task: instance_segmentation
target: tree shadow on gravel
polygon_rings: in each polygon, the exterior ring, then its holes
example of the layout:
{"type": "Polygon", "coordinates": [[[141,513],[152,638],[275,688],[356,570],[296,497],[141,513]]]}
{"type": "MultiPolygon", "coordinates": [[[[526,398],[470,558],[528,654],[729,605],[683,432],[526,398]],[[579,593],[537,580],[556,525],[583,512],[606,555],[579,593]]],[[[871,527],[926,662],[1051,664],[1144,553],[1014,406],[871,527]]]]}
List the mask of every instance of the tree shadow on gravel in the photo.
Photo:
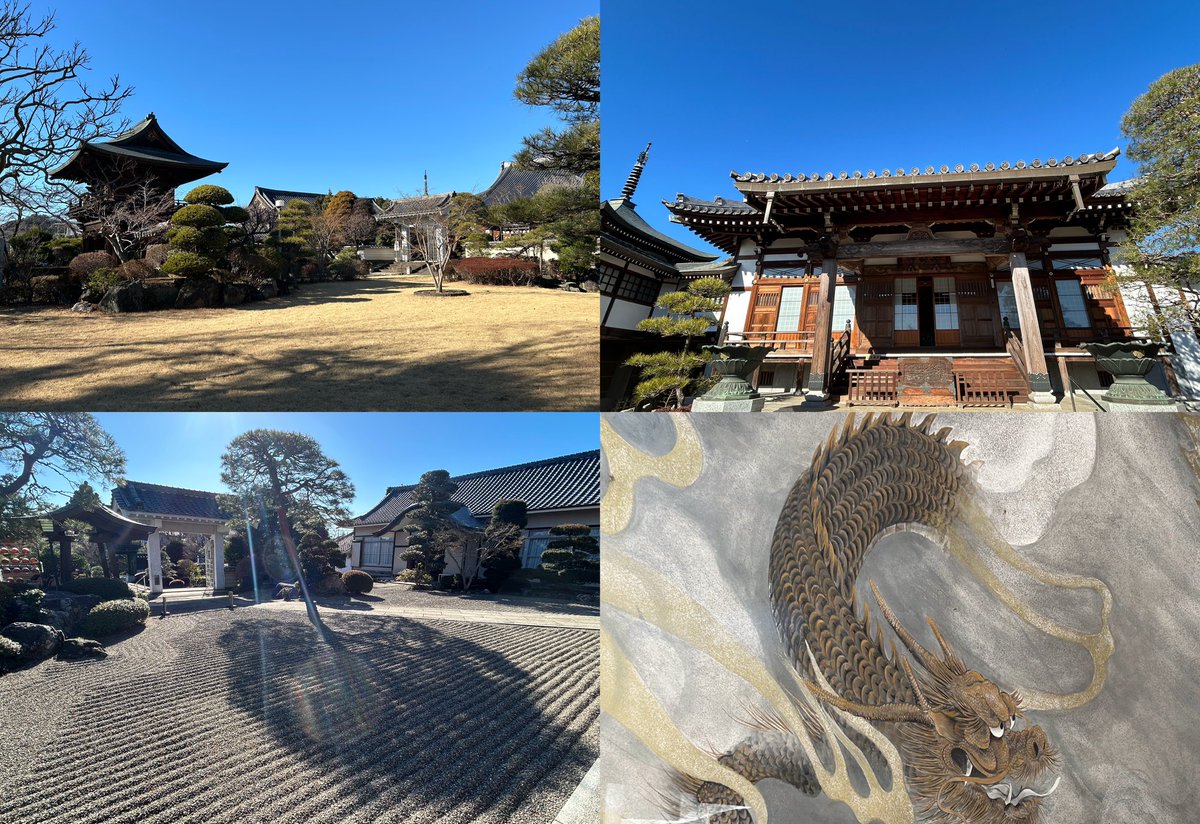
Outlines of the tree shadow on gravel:
{"type": "Polygon", "coordinates": [[[589,731],[598,712],[598,658],[595,636],[577,631],[418,622],[401,619],[342,615],[327,644],[319,642],[313,629],[302,621],[239,621],[218,639],[227,659],[228,700],[267,732],[281,750],[302,761],[306,780],[281,798],[239,793],[244,809],[229,810],[243,821],[262,816],[302,820],[394,821],[473,821],[550,820],[597,755],[589,731]],[[526,818],[522,811],[544,806],[553,798],[543,817],[526,818]]]}

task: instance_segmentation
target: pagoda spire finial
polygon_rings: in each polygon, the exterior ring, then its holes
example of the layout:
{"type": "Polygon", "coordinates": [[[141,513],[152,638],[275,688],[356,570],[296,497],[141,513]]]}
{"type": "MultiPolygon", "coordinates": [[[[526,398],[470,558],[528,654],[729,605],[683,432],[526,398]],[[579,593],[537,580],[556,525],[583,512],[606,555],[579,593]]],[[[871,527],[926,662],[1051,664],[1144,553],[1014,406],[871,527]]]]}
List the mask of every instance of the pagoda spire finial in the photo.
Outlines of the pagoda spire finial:
{"type": "Polygon", "coordinates": [[[632,201],[632,197],[636,189],[647,160],[651,144],[649,141],[646,147],[639,155],[622,189],[622,198],[632,201]]]}
{"type": "Polygon", "coordinates": [[[428,175],[427,170],[424,173],[424,195],[428,196],[429,192],[428,183],[428,175]]]}

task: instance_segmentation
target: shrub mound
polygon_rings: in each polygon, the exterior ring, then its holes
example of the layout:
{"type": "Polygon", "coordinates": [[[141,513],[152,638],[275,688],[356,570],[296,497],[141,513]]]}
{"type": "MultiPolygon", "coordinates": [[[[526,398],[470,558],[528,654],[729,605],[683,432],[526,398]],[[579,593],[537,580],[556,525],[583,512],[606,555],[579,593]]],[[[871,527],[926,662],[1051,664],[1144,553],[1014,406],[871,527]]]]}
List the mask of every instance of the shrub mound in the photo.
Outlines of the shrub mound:
{"type": "Polygon", "coordinates": [[[471,284],[509,286],[532,286],[538,281],[539,269],[536,261],[523,258],[465,258],[449,262],[448,273],[458,279],[471,284]]]}
{"type": "Polygon", "coordinates": [[[213,261],[194,252],[182,251],[175,251],[169,256],[160,269],[164,274],[175,275],[186,278],[197,278],[206,274],[214,268],[213,261]]]}
{"type": "Polygon", "coordinates": [[[22,648],[20,644],[4,636],[0,636],[0,673],[9,672],[17,668],[21,664],[22,648]]]}
{"type": "Polygon", "coordinates": [[[410,568],[398,573],[395,578],[396,581],[412,583],[419,585],[429,585],[433,582],[431,576],[427,573],[421,570],[410,568]]]}
{"type": "Polygon", "coordinates": [[[70,581],[62,585],[60,589],[76,594],[97,596],[106,602],[115,600],[132,599],[134,595],[131,589],[125,582],[114,579],[98,578],[83,578],[70,581]]]}
{"type": "Polygon", "coordinates": [[[360,570],[350,570],[342,575],[342,581],[345,586],[347,592],[354,594],[365,594],[370,592],[373,588],[374,582],[371,576],[367,573],[360,570]]]}
{"type": "Polygon", "coordinates": [[[343,577],[335,573],[322,576],[315,586],[318,595],[325,596],[333,596],[345,594],[346,590],[343,577]]]}
{"type": "Polygon", "coordinates": [[[228,205],[234,202],[234,198],[228,190],[215,184],[201,184],[188,192],[184,199],[187,204],[202,204],[216,206],[228,205]]]}
{"type": "Polygon", "coordinates": [[[219,227],[226,222],[223,214],[215,207],[203,204],[192,204],[179,209],[172,217],[170,223],[175,227],[185,227],[204,228],[219,227]]]}
{"type": "Polygon", "coordinates": [[[68,266],[71,275],[81,282],[86,282],[93,273],[101,269],[115,269],[120,265],[120,261],[113,255],[107,252],[97,251],[99,252],[89,252],[78,255],[72,259],[68,266]]]}
{"type": "Polygon", "coordinates": [[[88,614],[81,629],[81,635],[88,638],[98,639],[145,623],[150,614],[149,603],[140,599],[107,601],[93,608],[88,614]]]}

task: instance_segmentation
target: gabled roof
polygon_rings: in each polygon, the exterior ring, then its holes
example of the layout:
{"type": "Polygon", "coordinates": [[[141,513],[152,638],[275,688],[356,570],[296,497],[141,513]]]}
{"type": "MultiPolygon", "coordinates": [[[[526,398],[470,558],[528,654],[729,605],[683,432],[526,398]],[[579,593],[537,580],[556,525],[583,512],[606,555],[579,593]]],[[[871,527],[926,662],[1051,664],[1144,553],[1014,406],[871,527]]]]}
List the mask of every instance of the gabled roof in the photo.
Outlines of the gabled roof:
{"type": "Polygon", "coordinates": [[[319,198],[325,196],[324,194],[283,190],[279,190],[256,186],[252,198],[260,196],[273,208],[278,200],[284,201],[285,205],[292,200],[299,200],[311,205],[319,198]]]}
{"type": "MultiPolygon", "coordinates": [[[[453,499],[467,507],[473,515],[487,521],[496,502],[500,500],[519,500],[525,502],[530,513],[551,510],[594,507],[599,506],[599,449],[543,460],[451,477],[460,486],[453,499]]],[[[389,488],[384,499],[367,513],[353,520],[356,525],[387,524],[401,516],[412,503],[411,491],[415,488],[416,484],[389,488]]]]}
{"type": "Polygon", "coordinates": [[[209,160],[188,153],[167,135],[151,111],[146,118],[111,140],[102,142],[83,141],[64,163],[49,173],[49,177],[84,182],[89,180],[88,164],[99,160],[116,161],[126,159],[157,168],[159,174],[168,178],[177,185],[221,171],[228,163],[209,160]]]}
{"type": "Polygon", "coordinates": [[[455,192],[447,192],[392,200],[387,207],[377,211],[376,216],[377,220],[405,220],[428,215],[441,213],[447,210],[455,192]]]}
{"type": "Polygon", "coordinates": [[[503,205],[519,199],[531,197],[547,187],[556,186],[577,187],[582,185],[582,177],[571,173],[557,170],[533,169],[519,168],[510,161],[505,161],[501,166],[500,172],[494,181],[478,195],[486,206],[503,205]]]}
{"type": "Polygon", "coordinates": [[[223,521],[231,517],[218,506],[216,493],[127,480],[112,491],[113,505],[123,512],[147,515],[215,520],[223,521]]]}

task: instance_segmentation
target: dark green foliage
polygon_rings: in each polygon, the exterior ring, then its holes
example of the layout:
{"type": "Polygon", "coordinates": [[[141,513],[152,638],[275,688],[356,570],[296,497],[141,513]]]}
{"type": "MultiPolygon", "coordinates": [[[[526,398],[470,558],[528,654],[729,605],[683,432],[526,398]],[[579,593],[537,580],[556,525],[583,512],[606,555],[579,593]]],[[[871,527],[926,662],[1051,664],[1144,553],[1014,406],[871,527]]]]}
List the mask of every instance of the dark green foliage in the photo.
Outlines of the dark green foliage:
{"type": "Polygon", "coordinates": [[[521,568],[520,552],[523,542],[523,529],[527,523],[527,506],[525,502],[514,500],[499,500],[494,504],[491,519],[485,532],[482,550],[482,564],[488,589],[495,593],[511,575],[521,568]]]}
{"type": "Polygon", "coordinates": [[[707,334],[730,291],[730,285],[720,278],[706,277],[690,282],[685,290],[661,295],[655,305],[667,311],[667,315],[646,319],[637,324],[639,329],[667,337],[683,338],[682,350],[678,352],[639,353],[628,359],[625,364],[641,368],[642,376],[634,392],[635,401],[676,408],[682,408],[686,394],[707,388],[712,382],[696,375],[712,358],[706,353],[690,351],[692,339],[707,334]]]}
{"type": "Polygon", "coordinates": [[[78,236],[64,236],[54,238],[45,245],[51,256],[51,263],[55,265],[67,265],[72,259],[78,255],[82,246],[82,238],[78,236]]]}
{"type": "Polygon", "coordinates": [[[185,546],[183,542],[177,539],[173,539],[161,548],[168,556],[172,562],[177,563],[183,559],[184,555],[185,546]]]}
{"type": "Polygon", "coordinates": [[[332,574],[337,574],[337,568],[345,564],[345,553],[339,549],[337,542],[323,537],[319,534],[310,532],[304,535],[297,548],[302,569],[307,581],[314,584],[332,574]]]}
{"type": "Polygon", "coordinates": [[[0,636],[0,673],[3,673],[15,671],[21,664],[22,648],[20,644],[4,636],[0,636]]]}
{"type": "Polygon", "coordinates": [[[247,222],[250,218],[250,214],[245,208],[238,206],[225,206],[220,210],[227,223],[236,223],[238,224],[247,222]]]}
{"type": "Polygon", "coordinates": [[[404,560],[422,570],[436,580],[445,566],[444,555],[448,542],[453,540],[454,530],[450,516],[462,506],[451,499],[459,486],[450,480],[447,470],[433,470],[423,474],[418,484],[411,493],[411,499],[417,506],[407,515],[409,545],[401,555],[404,560]]]}
{"type": "Polygon", "coordinates": [[[97,639],[144,624],[150,613],[149,603],[140,599],[106,601],[96,606],[88,614],[79,633],[84,637],[97,639]]]}
{"type": "MultiPolygon", "coordinates": [[[[38,554],[44,573],[59,579],[60,548],[56,545],[51,547],[46,547],[38,554]]],[[[90,568],[90,563],[85,555],[75,550],[71,557],[71,564],[74,576],[86,573],[90,568]]]]}
{"type": "Polygon", "coordinates": [[[4,582],[0,582],[0,621],[2,626],[12,622],[18,620],[19,606],[12,588],[4,582]]]}
{"type": "Polygon", "coordinates": [[[212,271],[215,267],[212,260],[193,252],[183,251],[176,251],[171,254],[163,265],[161,271],[165,274],[188,278],[200,277],[212,271]]]}
{"type": "Polygon", "coordinates": [[[94,295],[101,296],[109,290],[121,283],[123,279],[118,271],[110,268],[102,268],[94,271],[86,280],[86,286],[94,295]]]}
{"type": "Polygon", "coordinates": [[[226,221],[220,210],[213,206],[202,204],[192,204],[179,209],[171,218],[171,225],[177,227],[187,227],[204,228],[222,226],[226,221]]]}
{"type": "Polygon", "coordinates": [[[575,580],[599,581],[599,541],[592,536],[590,527],[579,524],[565,524],[554,527],[550,531],[552,538],[542,556],[541,568],[575,580]]]}
{"type": "Polygon", "coordinates": [[[350,570],[342,574],[342,580],[347,591],[352,594],[365,594],[370,592],[373,588],[374,582],[372,577],[366,572],[359,570],[350,570]]]}
{"type": "Polygon", "coordinates": [[[1129,196],[1136,207],[1126,241],[1121,246],[1122,260],[1133,268],[1129,275],[1119,275],[1118,280],[1143,292],[1145,283],[1161,288],[1159,301],[1147,320],[1153,335],[1200,328],[1200,138],[1200,63],[1171,71],[1153,83],[1144,95],[1135,100],[1121,122],[1122,131],[1128,139],[1127,157],[1139,163],[1139,177],[1129,196]]]}
{"type": "Polygon", "coordinates": [[[60,588],[69,592],[86,595],[94,595],[101,598],[105,601],[132,599],[135,595],[125,582],[110,578],[78,578],[64,584],[60,588]]]}
{"type": "Polygon", "coordinates": [[[189,191],[183,200],[189,204],[200,204],[214,206],[225,206],[234,202],[234,198],[230,192],[221,186],[210,184],[202,184],[189,191]]]}

